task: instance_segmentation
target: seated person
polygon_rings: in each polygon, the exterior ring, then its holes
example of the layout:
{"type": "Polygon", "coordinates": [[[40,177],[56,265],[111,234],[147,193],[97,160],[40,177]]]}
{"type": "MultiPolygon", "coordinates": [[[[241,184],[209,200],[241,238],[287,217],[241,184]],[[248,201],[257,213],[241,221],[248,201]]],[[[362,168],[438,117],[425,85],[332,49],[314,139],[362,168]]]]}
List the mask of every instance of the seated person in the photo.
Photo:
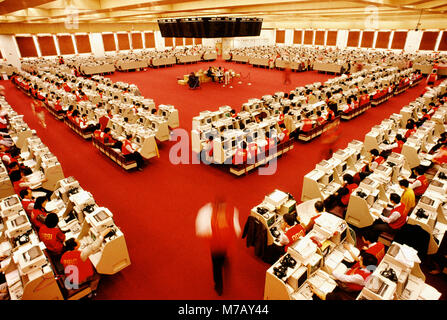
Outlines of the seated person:
{"type": "Polygon", "coordinates": [[[302,119],[302,121],[301,132],[306,133],[312,130],[313,128],[313,122],[310,118],[306,116],[306,117],[302,119]]]}
{"type": "Polygon", "coordinates": [[[21,200],[22,206],[25,211],[30,218],[32,211],[34,208],[35,201],[34,201],[31,190],[29,189],[25,189],[21,190],[19,195],[21,200]]]}
{"type": "Polygon", "coordinates": [[[317,111],[316,113],[317,117],[317,122],[319,126],[320,124],[320,126],[326,123],[326,120],[323,116],[322,118],[322,113],[321,111],[317,111]]]}
{"type": "Polygon", "coordinates": [[[378,262],[377,258],[363,250],[360,254],[359,258],[356,257],[357,262],[343,274],[335,270],[332,274],[337,281],[338,285],[333,292],[329,293],[326,297],[327,300],[331,300],[350,299],[355,300],[359,293],[366,284],[373,269],[371,266],[377,266],[378,262]]]}
{"type": "Polygon", "coordinates": [[[415,168],[414,167],[413,171],[416,177],[416,178],[410,181],[410,188],[413,189],[415,196],[418,197],[422,196],[428,188],[429,184],[427,177],[424,175],[425,171],[425,169],[421,166],[419,166],[415,168]]]}
{"type": "Polygon", "coordinates": [[[142,172],[142,167],[144,164],[144,160],[140,153],[134,149],[131,142],[132,136],[131,134],[127,134],[126,137],[127,138],[122,141],[121,151],[124,156],[125,160],[135,160],[137,165],[137,169],[142,172]]]}
{"type": "Polygon", "coordinates": [[[414,191],[409,186],[409,181],[405,179],[399,180],[399,184],[400,188],[404,190],[403,194],[401,196],[401,202],[405,207],[405,212],[403,212],[407,215],[412,211],[416,204],[416,200],[414,191]]]}
{"type": "MultiPolygon", "coordinates": [[[[204,158],[210,163],[213,162],[213,143],[214,137],[213,135],[209,135],[208,140],[205,142],[202,153],[203,152],[205,156],[204,158]]],[[[203,160],[203,157],[202,158],[203,160]]]]}
{"type": "Polygon", "coordinates": [[[414,133],[416,132],[416,128],[414,128],[414,125],[410,123],[407,123],[406,126],[407,131],[406,132],[404,136],[407,139],[414,133]]]}
{"type": "Polygon", "coordinates": [[[340,191],[336,192],[335,195],[338,201],[337,200],[338,204],[339,205],[343,207],[347,207],[349,202],[350,196],[354,189],[355,189],[359,186],[355,183],[354,182],[354,178],[349,174],[345,174],[343,177],[344,182],[344,186],[342,187],[340,191]]]}
{"type": "Polygon", "coordinates": [[[281,130],[282,131],[278,134],[278,138],[280,143],[287,142],[289,140],[289,136],[290,136],[289,132],[286,128],[285,124],[283,123],[279,125],[279,126],[281,130]]]}
{"type": "Polygon", "coordinates": [[[195,72],[191,72],[191,73],[188,78],[188,82],[189,88],[194,89],[199,87],[200,86],[200,82],[198,77],[193,73],[195,72]]]}
{"type": "Polygon", "coordinates": [[[272,133],[271,131],[267,131],[266,130],[265,135],[266,144],[264,148],[264,153],[267,154],[269,150],[276,146],[276,142],[277,142],[275,138],[273,136],[272,138],[272,133]]]}
{"type": "Polygon", "coordinates": [[[111,134],[111,129],[110,127],[106,127],[99,135],[99,137],[105,145],[109,146],[113,145],[116,141],[113,138],[111,134]]]}
{"type": "Polygon", "coordinates": [[[400,228],[406,224],[407,220],[407,216],[406,212],[405,205],[401,203],[401,197],[395,193],[390,194],[390,203],[387,208],[391,211],[388,217],[381,215],[376,219],[372,225],[361,229],[363,234],[365,234],[369,238],[375,238],[379,236],[382,232],[385,232],[394,235],[400,228]]]}
{"type": "Polygon", "coordinates": [[[58,225],[59,219],[56,213],[49,213],[45,218],[45,222],[39,230],[39,238],[45,245],[51,254],[58,255],[62,254],[63,250],[63,244],[65,240],[65,234],[59,229],[58,225]]]}
{"type": "Polygon", "coordinates": [[[214,72],[211,66],[210,66],[207,71],[206,74],[209,78],[211,78],[214,83],[215,81],[214,76],[214,72]]]}
{"type": "Polygon", "coordinates": [[[282,231],[279,240],[281,245],[284,245],[284,251],[287,252],[287,248],[295,242],[301,237],[305,236],[305,232],[304,228],[300,225],[296,219],[295,214],[288,213],[283,215],[283,222],[281,226],[282,231]]]}
{"type": "Polygon", "coordinates": [[[106,228],[95,241],[81,250],[79,250],[80,244],[78,240],[74,238],[71,238],[65,241],[64,252],[60,261],[64,268],[66,276],[71,276],[71,287],[66,289],[75,289],[79,287],[79,285],[90,279],[95,273],[93,266],[89,258],[89,256],[99,249],[104,240],[104,238],[111,230],[110,228],[106,228]],[[70,267],[78,271],[77,277],[73,277],[77,274],[70,273],[70,267]]]}
{"type": "Polygon", "coordinates": [[[242,141],[239,145],[239,147],[237,148],[235,153],[233,157],[233,164],[237,165],[247,163],[248,152],[247,151],[247,143],[244,141],[242,141]]]}
{"type": "Polygon", "coordinates": [[[248,163],[250,164],[254,164],[255,162],[255,160],[259,150],[258,151],[258,146],[256,142],[254,142],[251,136],[247,136],[247,150],[248,154],[247,155],[248,163]]]}

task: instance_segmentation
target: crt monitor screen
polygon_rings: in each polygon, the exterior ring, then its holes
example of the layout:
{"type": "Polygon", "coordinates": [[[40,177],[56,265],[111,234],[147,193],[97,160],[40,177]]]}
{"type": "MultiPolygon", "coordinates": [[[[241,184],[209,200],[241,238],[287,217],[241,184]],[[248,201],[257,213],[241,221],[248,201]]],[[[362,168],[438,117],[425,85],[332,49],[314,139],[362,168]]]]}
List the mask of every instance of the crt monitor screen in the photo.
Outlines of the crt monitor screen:
{"type": "Polygon", "coordinates": [[[359,159],[360,161],[361,155],[359,152],[356,157],[357,162],[359,159]]]}
{"type": "Polygon", "coordinates": [[[206,124],[207,122],[208,124],[212,122],[212,119],[211,118],[207,118],[206,120],[206,124]]]}
{"type": "Polygon", "coordinates": [[[167,112],[165,111],[163,111],[162,114],[163,117],[166,117],[167,116],[167,112]]]}
{"type": "Polygon", "coordinates": [[[94,216],[95,220],[98,222],[100,222],[106,219],[107,217],[108,219],[108,213],[107,215],[104,211],[100,211],[99,213],[94,216]]]}
{"type": "Polygon", "coordinates": [[[15,197],[13,197],[9,199],[6,202],[7,206],[12,206],[17,204],[18,202],[19,204],[19,199],[15,197]]]}
{"type": "Polygon", "coordinates": [[[18,226],[25,224],[27,222],[27,218],[25,216],[21,215],[19,217],[14,220],[15,225],[18,226]]]}
{"type": "Polygon", "coordinates": [[[234,147],[236,146],[236,139],[233,139],[231,142],[231,146],[234,147]]]}
{"type": "Polygon", "coordinates": [[[136,138],[136,141],[139,145],[141,143],[141,139],[138,135],[136,138]]]}
{"type": "Polygon", "coordinates": [[[156,129],[157,125],[155,122],[153,123],[152,124],[152,128],[155,129],[156,129]]]}
{"type": "Polygon", "coordinates": [[[230,130],[234,128],[233,125],[228,125],[227,129],[230,130]]]}
{"type": "Polygon", "coordinates": [[[27,261],[31,261],[33,260],[42,254],[42,253],[38,246],[34,246],[29,250],[27,252],[28,257],[29,255],[29,260],[27,261]]]}
{"type": "Polygon", "coordinates": [[[328,179],[328,183],[332,182],[333,180],[333,174],[332,174],[330,175],[329,175],[328,179]]]}
{"type": "Polygon", "coordinates": [[[253,134],[253,139],[257,139],[258,137],[258,133],[256,130],[253,134]]]}
{"type": "Polygon", "coordinates": [[[139,122],[142,123],[144,122],[144,118],[139,118],[139,122]]]}
{"type": "Polygon", "coordinates": [[[341,241],[342,241],[346,238],[347,234],[347,232],[348,228],[347,228],[341,233],[340,240],[341,241]]]}
{"type": "Polygon", "coordinates": [[[297,288],[298,286],[298,288],[302,286],[307,279],[307,272],[303,272],[303,273],[298,279],[297,288]]]}
{"type": "Polygon", "coordinates": [[[344,172],[347,168],[347,164],[345,162],[342,167],[342,171],[344,172]]]}

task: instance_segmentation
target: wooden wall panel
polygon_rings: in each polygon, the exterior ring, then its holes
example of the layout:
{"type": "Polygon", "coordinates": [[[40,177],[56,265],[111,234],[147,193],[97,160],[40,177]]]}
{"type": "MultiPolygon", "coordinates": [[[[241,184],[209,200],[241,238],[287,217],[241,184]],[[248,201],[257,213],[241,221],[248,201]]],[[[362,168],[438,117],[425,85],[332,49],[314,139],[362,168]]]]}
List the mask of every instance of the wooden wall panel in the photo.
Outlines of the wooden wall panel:
{"type": "Polygon", "coordinates": [[[18,45],[21,57],[36,57],[38,56],[36,48],[32,37],[28,36],[16,36],[16,40],[18,45]]]}
{"type": "Polygon", "coordinates": [[[78,52],[79,53],[89,53],[91,52],[91,48],[89,36],[87,35],[75,35],[75,39],[78,52]]]}
{"type": "Polygon", "coordinates": [[[405,44],[407,36],[408,31],[395,31],[394,34],[391,46],[391,49],[404,49],[405,44]]]}
{"type": "Polygon", "coordinates": [[[197,45],[201,45],[202,43],[202,38],[194,38],[194,44],[197,45]]]}
{"type": "Polygon", "coordinates": [[[144,33],[145,39],[145,48],[155,48],[155,40],[154,33],[152,32],[148,33],[144,33]]]}
{"type": "Polygon", "coordinates": [[[388,47],[390,37],[391,33],[390,31],[379,31],[377,37],[375,47],[376,48],[387,49],[388,47]]]}
{"type": "Polygon", "coordinates": [[[434,50],[435,48],[437,38],[439,34],[439,31],[434,31],[430,32],[428,31],[424,31],[423,34],[422,38],[420,43],[419,50],[434,50]]]}
{"type": "Polygon", "coordinates": [[[63,35],[59,36],[58,34],[57,39],[58,43],[60,51],[60,52],[62,55],[67,54],[74,54],[75,52],[73,43],[72,38],[70,35],[63,35]]]}
{"type": "Polygon", "coordinates": [[[193,45],[193,38],[185,38],[185,45],[189,46],[192,45],[193,45]]]}
{"type": "Polygon", "coordinates": [[[307,45],[312,45],[313,43],[313,30],[305,30],[304,35],[304,44],[307,45]]]}
{"type": "Polygon", "coordinates": [[[347,45],[349,47],[358,47],[360,34],[360,31],[349,31],[347,45]]]}
{"type": "Polygon", "coordinates": [[[315,45],[324,45],[324,43],[325,31],[323,31],[319,30],[321,31],[316,31],[315,38],[315,45]]]}
{"type": "Polygon", "coordinates": [[[374,35],[374,31],[364,31],[363,33],[360,47],[365,48],[371,48],[373,47],[374,35]]]}
{"type": "Polygon", "coordinates": [[[447,51],[447,30],[444,30],[442,35],[438,50],[441,51],[447,51]]]}
{"type": "Polygon", "coordinates": [[[172,47],[173,45],[173,38],[164,38],[165,43],[165,47],[172,47]]]}
{"type": "Polygon", "coordinates": [[[57,52],[53,36],[38,36],[38,41],[40,49],[42,56],[52,56],[57,55],[57,52]]]}
{"type": "Polygon", "coordinates": [[[183,46],[183,38],[175,38],[175,45],[176,47],[181,46],[183,46]]]}
{"type": "Polygon", "coordinates": [[[109,51],[117,51],[114,36],[114,34],[102,34],[103,43],[104,45],[104,49],[106,52],[109,51]]]}
{"type": "Polygon", "coordinates": [[[139,31],[138,33],[131,33],[132,44],[132,48],[135,49],[141,49],[143,48],[142,35],[139,31]]]}
{"type": "Polygon", "coordinates": [[[117,33],[118,46],[119,50],[129,50],[130,48],[129,38],[127,33],[117,33]]]}
{"type": "Polygon", "coordinates": [[[276,30],[276,43],[279,43],[284,44],[285,42],[285,30],[276,30]]]}
{"type": "Polygon", "coordinates": [[[336,46],[337,41],[337,37],[338,31],[328,31],[326,43],[327,46],[336,46]]]}
{"type": "Polygon", "coordinates": [[[293,43],[296,44],[302,44],[302,40],[303,32],[302,30],[294,30],[293,43]]]}

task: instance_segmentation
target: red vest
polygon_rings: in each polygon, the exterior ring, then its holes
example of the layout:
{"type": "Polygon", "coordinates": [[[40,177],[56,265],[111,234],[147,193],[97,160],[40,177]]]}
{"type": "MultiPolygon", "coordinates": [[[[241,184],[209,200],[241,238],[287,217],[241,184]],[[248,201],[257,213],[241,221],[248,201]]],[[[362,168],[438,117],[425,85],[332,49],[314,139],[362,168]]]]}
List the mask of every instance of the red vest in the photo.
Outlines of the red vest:
{"type": "Polygon", "coordinates": [[[63,248],[63,242],[65,239],[65,234],[57,227],[53,228],[49,228],[45,225],[43,225],[39,230],[39,236],[40,240],[44,243],[48,250],[49,250],[54,253],[58,254],[62,252],[63,248]]]}
{"type": "Polygon", "coordinates": [[[301,130],[304,132],[307,132],[311,130],[312,128],[312,122],[311,120],[306,118],[306,119],[303,120],[303,125],[301,130]]]}
{"type": "Polygon", "coordinates": [[[123,155],[127,155],[133,153],[127,149],[127,146],[130,146],[133,151],[133,149],[130,141],[126,139],[125,141],[124,139],[121,150],[123,155]]]}
{"type": "Polygon", "coordinates": [[[397,141],[398,147],[392,149],[392,152],[399,153],[401,153],[403,145],[404,145],[404,142],[402,141],[397,141]]]}
{"type": "Polygon", "coordinates": [[[383,163],[385,160],[382,156],[378,156],[374,161],[375,162],[379,165],[383,163]]]}
{"type": "Polygon", "coordinates": [[[383,258],[385,254],[385,249],[384,244],[380,242],[376,242],[376,243],[366,250],[366,252],[376,257],[378,262],[379,264],[383,258]]]}
{"type": "MultiPolygon", "coordinates": [[[[352,267],[352,268],[348,270],[346,274],[348,275],[352,275],[357,274],[361,275],[364,280],[368,279],[367,278],[371,273],[368,271],[362,269],[358,266],[358,262],[357,264],[352,267]]],[[[356,291],[361,291],[363,288],[363,286],[357,284],[351,283],[346,283],[346,284],[351,290],[356,291]]]]}
{"type": "Polygon", "coordinates": [[[282,142],[287,142],[289,139],[289,131],[286,129],[285,128],[282,132],[284,134],[284,138],[280,141],[282,142]]]}
{"type": "Polygon", "coordinates": [[[358,185],[354,183],[353,183],[346,186],[347,187],[349,191],[348,194],[342,196],[341,201],[344,205],[348,205],[351,193],[352,193],[352,191],[358,187],[358,185]]]}
{"type": "Polygon", "coordinates": [[[77,282],[74,283],[80,284],[86,281],[89,277],[93,276],[94,272],[92,264],[88,258],[84,262],[81,258],[81,252],[78,250],[71,250],[73,251],[68,251],[63,254],[61,259],[61,263],[65,268],[68,266],[72,266],[76,267],[79,273],[79,277],[77,282]]]}
{"type": "Polygon", "coordinates": [[[420,195],[424,194],[427,189],[429,184],[428,185],[428,180],[426,176],[424,175],[420,175],[422,176],[417,177],[417,181],[418,179],[421,183],[421,186],[418,187],[413,190],[415,195],[418,196],[422,196],[420,195]]]}
{"type": "Polygon", "coordinates": [[[37,221],[37,217],[40,215],[43,215],[45,218],[47,215],[48,214],[44,211],[37,209],[33,209],[31,212],[30,217],[31,223],[39,230],[44,224],[38,220],[37,221]]]}
{"type": "Polygon", "coordinates": [[[295,242],[300,238],[304,236],[305,236],[305,231],[303,227],[299,224],[297,223],[286,232],[285,234],[289,240],[289,242],[287,246],[285,247],[285,251],[287,251],[288,246],[293,244],[295,242]]]}
{"type": "Polygon", "coordinates": [[[256,143],[252,142],[253,143],[248,144],[247,150],[248,152],[251,156],[251,157],[255,157],[255,156],[257,152],[258,147],[256,143]]]}
{"type": "Polygon", "coordinates": [[[416,130],[417,129],[408,129],[406,133],[405,134],[405,138],[407,138],[411,136],[416,130]]]}
{"type": "Polygon", "coordinates": [[[247,162],[247,150],[245,149],[238,148],[235,153],[233,159],[233,164],[242,164],[247,162]]]}
{"type": "Polygon", "coordinates": [[[407,214],[405,209],[405,205],[401,203],[399,206],[392,210],[391,214],[396,211],[400,213],[400,216],[395,222],[389,223],[389,226],[393,229],[398,229],[402,227],[406,222],[407,214]]]}
{"type": "Polygon", "coordinates": [[[33,209],[34,201],[35,200],[29,199],[22,199],[21,202],[24,209],[26,213],[30,216],[33,209]]]}

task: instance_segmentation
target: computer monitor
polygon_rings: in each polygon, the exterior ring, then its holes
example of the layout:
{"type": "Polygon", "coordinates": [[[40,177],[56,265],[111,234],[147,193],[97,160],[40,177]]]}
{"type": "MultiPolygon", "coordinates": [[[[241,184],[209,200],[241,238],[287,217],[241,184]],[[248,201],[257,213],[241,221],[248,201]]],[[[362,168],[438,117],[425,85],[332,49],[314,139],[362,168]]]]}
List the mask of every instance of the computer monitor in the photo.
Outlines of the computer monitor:
{"type": "Polygon", "coordinates": [[[276,215],[275,214],[267,220],[267,226],[269,227],[273,225],[275,223],[276,219],[276,215]]]}
{"type": "Polygon", "coordinates": [[[141,124],[144,123],[144,118],[140,117],[139,120],[139,121],[141,124]]]}
{"type": "Polygon", "coordinates": [[[232,125],[228,125],[227,128],[229,130],[234,129],[234,126],[232,125]]]}
{"type": "Polygon", "coordinates": [[[136,136],[135,139],[138,144],[141,144],[142,141],[140,136],[136,136]]]}
{"type": "Polygon", "coordinates": [[[28,221],[27,217],[24,215],[19,215],[17,218],[12,221],[12,225],[16,226],[16,227],[20,226],[24,224],[28,221]]]}
{"type": "Polygon", "coordinates": [[[341,233],[340,237],[340,241],[342,242],[346,239],[348,228],[347,228],[341,233]]]}
{"type": "MultiPolygon", "coordinates": [[[[167,116],[167,112],[166,111],[162,111],[162,116],[165,117],[167,116]]],[[[209,123],[211,119],[207,119],[207,123],[209,123]]]]}
{"type": "Polygon", "coordinates": [[[359,152],[356,156],[356,160],[359,161],[361,159],[361,155],[359,152]]]}
{"type": "Polygon", "coordinates": [[[212,120],[211,118],[207,118],[206,121],[207,124],[209,124],[213,121],[212,120]]]}
{"type": "Polygon", "coordinates": [[[25,261],[30,262],[28,261],[32,261],[43,254],[39,246],[35,246],[28,250],[27,252],[23,253],[23,258],[24,256],[25,261]]]}
{"type": "Polygon", "coordinates": [[[6,206],[9,207],[13,206],[19,203],[19,199],[18,198],[14,196],[15,197],[12,197],[8,198],[5,202],[6,206]]]}
{"type": "Polygon", "coordinates": [[[331,183],[333,180],[333,174],[332,174],[328,176],[328,183],[331,183]]]}
{"type": "Polygon", "coordinates": [[[236,147],[236,141],[237,143],[236,139],[232,139],[231,141],[231,145],[232,147],[236,147]]]}
{"type": "Polygon", "coordinates": [[[298,277],[297,282],[297,288],[300,288],[306,281],[308,277],[307,270],[304,268],[302,268],[303,271],[299,270],[298,272],[302,271],[301,272],[303,273],[298,277]]]}
{"type": "Polygon", "coordinates": [[[255,131],[253,133],[253,139],[257,139],[258,137],[258,133],[259,132],[255,131]]]}
{"type": "Polygon", "coordinates": [[[343,172],[347,170],[347,163],[345,162],[342,166],[342,172],[343,172]]]}
{"type": "Polygon", "coordinates": [[[157,127],[157,125],[154,121],[152,124],[152,129],[156,129],[157,127]]]}

